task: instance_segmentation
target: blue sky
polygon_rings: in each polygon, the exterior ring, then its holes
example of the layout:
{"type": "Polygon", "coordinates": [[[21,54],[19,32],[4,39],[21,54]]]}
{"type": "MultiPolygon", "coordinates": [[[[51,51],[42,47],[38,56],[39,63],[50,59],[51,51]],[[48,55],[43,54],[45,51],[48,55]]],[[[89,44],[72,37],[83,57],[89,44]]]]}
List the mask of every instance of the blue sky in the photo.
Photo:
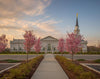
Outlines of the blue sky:
{"type": "Polygon", "coordinates": [[[6,34],[9,40],[11,40],[14,38],[22,39],[25,30],[30,30],[30,29],[34,31],[34,34],[38,37],[42,37],[40,38],[50,35],[58,38],[63,37],[67,36],[66,35],[66,31],[71,32],[73,32],[75,26],[76,20],[76,13],[78,13],[79,26],[81,34],[84,35],[85,39],[88,41],[88,45],[96,45],[98,40],[100,40],[100,19],[100,0],[8,0],[5,2],[4,0],[0,0],[1,5],[0,6],[0,27],[1,28],[0,33],[2,34],[6,34]]]}

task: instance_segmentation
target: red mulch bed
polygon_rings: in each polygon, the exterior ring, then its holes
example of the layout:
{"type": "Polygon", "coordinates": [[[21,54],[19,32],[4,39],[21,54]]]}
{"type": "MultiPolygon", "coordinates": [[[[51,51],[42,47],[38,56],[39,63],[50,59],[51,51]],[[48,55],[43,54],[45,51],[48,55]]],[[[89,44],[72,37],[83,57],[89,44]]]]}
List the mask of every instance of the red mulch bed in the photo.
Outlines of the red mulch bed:
{"type": "MultiPolygon", "coordinates": [[[[57,60],[58,62],[61,66],[67,75],[68,75],[69,79],[76,79],[76,75],[71,71],[68,71],[66,67],[61,63],[57,60]]],[[[92,70],[88,69],[88,68],[81,65],[83,68],[85,71],[90,71],[94,74],[96,75],[97,79],[100,79],[100,74],[96,72],[95,72],[92,70]]],[[[73,61],[74,64],[80,65],[79,63],[95,63],[92,61],[73,61]]]]}

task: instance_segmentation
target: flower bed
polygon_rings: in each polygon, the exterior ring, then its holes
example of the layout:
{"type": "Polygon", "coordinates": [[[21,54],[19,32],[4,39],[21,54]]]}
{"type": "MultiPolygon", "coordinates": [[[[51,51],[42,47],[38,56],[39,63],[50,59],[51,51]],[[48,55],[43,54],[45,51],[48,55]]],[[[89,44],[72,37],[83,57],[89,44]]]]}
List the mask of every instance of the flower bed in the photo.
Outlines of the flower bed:
{"type": "Polygon", "coordinates": [[[100,79],[96,77],[95,74],[94,74],[91,72],[86,70],[80,65],[78,65],[71,61],[62,56],[56,55],[55,57],[59,63],[62,67],[63,69],[69,77],[71,79],[100,79]]]}
{"type": "Polygon", "coordinates": [[[38,66],[40,62],[41,62],[44,57],[43,56],[39,56],[37,57],[36,57],[28,62],[29,63],[23,63],[15,68],[13,68],[9,70],[8,71],[8,72],[3,75],[0,79],[30,79],[33,74],[38,66]]]}

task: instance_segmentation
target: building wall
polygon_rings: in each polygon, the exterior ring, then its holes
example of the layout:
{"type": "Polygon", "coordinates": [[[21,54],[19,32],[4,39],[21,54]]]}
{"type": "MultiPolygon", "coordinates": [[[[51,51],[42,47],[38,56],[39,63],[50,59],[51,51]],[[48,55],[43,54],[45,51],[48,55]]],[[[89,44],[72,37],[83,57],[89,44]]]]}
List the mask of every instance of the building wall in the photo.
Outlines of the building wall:
{"type": "Polygon", "coordinates": [[[57,48],[58,44],[58,41],[52,40],[45,40],[41,41],[41,47],[42,45],[41,52],[47,52],[45,53],[49,52],[53,52],[51,53],[56,52],[58,52],[57,48]],[[49,50],[49,45],[50,47],[51,50],[49,50]]]}
{"type": "Polygon", "coordinates": [[[82,53],[87,52],[87,41],[82,40],[81,45],[82,43],[82,52],[84,52],[82,53]]]}
{"type": "MultiPolygon", "coordinates": [[[[44,53],[53,52],[51,53],[55,52],[58,52],[57,46],[58,48],[58,43],[59,41],[58,40],[54,38],[49,36],[50,37],[46,37],[42,39],[41,40],[41,52],[46,52],[44,53]],[[51,50],[50,51],[50,49],[51,49],[51,50]]],[[[12,41],[10,41],[10,50],[13,52],[25,52],[24,47],[24,43],[23,45],[24,41],[25,40],[19,39],[15,39],[12,41]]],[[[82,40],[84,41],[80,42],[82,43],[82,52],[87,52],[87,41],[82,40]]],[[[34,51],[34,48],[32,47],[31,51],[34,51]]]]}

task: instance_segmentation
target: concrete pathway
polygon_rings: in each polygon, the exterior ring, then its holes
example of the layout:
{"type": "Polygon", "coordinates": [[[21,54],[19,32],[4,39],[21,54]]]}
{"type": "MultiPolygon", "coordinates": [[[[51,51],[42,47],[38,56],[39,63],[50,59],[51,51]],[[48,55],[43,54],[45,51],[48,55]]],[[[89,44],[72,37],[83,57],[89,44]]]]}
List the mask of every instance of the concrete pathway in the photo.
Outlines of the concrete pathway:
{"type": "Polygon", "coordinates": [[[68,77],[63,70],[59,64],[54,57],[54,55],[52,54],[46,54],[44,59],[43,60],[40,64],[36,71],[31,78],[32,79],[70,79],[68,77]]]}

